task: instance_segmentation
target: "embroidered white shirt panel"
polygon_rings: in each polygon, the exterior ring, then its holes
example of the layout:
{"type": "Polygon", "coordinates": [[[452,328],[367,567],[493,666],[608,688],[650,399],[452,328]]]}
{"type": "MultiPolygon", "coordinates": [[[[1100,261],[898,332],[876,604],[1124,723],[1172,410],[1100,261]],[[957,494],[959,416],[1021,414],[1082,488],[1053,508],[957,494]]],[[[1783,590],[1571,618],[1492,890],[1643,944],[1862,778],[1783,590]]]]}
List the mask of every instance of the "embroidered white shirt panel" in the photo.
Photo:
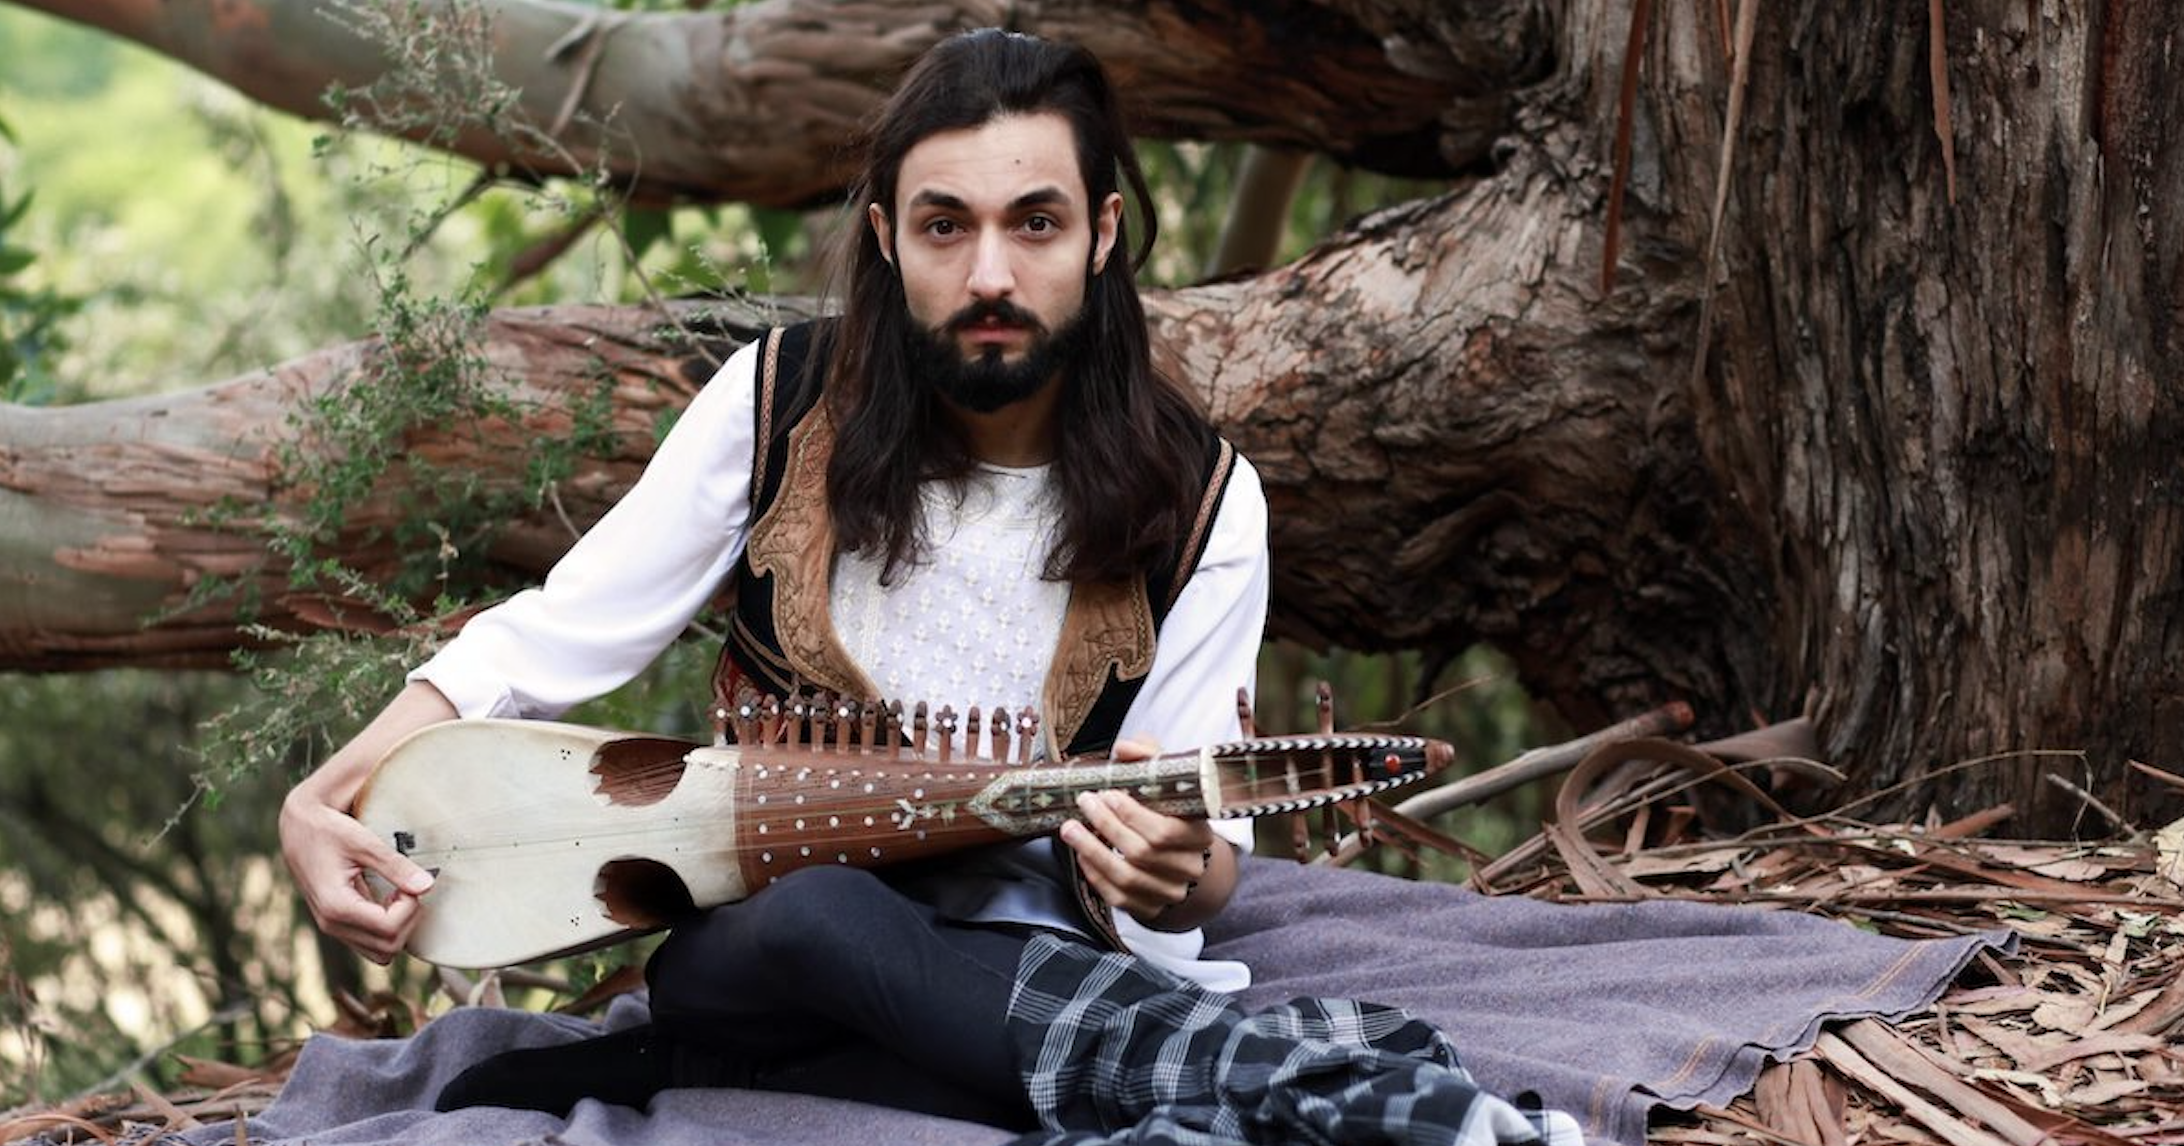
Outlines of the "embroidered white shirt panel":
{"type": "MultiPolygon", "coordinates": [[[[1037,705],[1062,626],[1069,586],[1042,576],[1058,516],[1049,467],[1012,468],[981,466],[966,479],[960,493],[945,483],[929,483],[920,490],[929,543],[921,559],[898,570],[893,583],[883,585],[878,554],[840,554],[834,562],[829,618],[843,647],[890,700],[953,707],[960,717],[976,705],[989,721],[997,706],[1014,715],[1037,705]]],[[[991,732],[966,751],[960,725],[952,749],[978,756],[990,754],[991,732]]]]}

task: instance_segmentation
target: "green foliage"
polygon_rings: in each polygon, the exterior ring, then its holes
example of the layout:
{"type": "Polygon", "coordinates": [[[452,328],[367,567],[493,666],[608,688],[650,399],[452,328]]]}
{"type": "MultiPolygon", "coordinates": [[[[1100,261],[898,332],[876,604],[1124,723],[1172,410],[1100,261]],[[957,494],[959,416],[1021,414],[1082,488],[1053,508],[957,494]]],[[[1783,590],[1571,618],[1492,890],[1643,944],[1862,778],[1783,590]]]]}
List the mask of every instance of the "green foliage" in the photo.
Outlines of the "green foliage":
{"type": "Polygon", "coordinates": [[[811,249],[802,215],[783,210],[737,206],[704,212],[696,241],[678,244],[670,257],[662,260],[652,276],[664,289],[680,296],[793,294],[812,291],[818,268],[811,266],[811,249]]]}
{"type": "Polygon", "coordinates": [[[84,32],[72,25],[22,14],[0,21],[0,58],[8,61],[4,79],[8,89],[40,99],[79,100],[95,96],[111,87],[129,49],[113,38],[84,32]]]}
{"type": "MultiPolygon", "coordinates": [[[[610,443],[611,378],[552,412],[527,399],[481,357],[482,326],[497,280],[543,221],[559,228],[614,216],[620,204],[583,180],[545,189],[447,182],[445,162],[338,134],[321,139],[313,151],[337,182],[330,195],[359,223],[353,258],[337,275],[378,344],[355,371],[296,407],[277,458],[295,510],[279,517],[231,504],[202,524],[261,532],[295,588],[348,609],[362,628],[300,637],[257,626],[212,703],[189,700],[205,683],[123,705],[176,716],[162,743],[198,746],[189,762],[155,766],[171,783],[141,786],[151,809],[93,815],[103,823],[166,823],[134,857],[148,872],[174,866],[171,848],[230,816],[253,827],[221,843],[226,863],[255,865],[254,901],[230,886],[188,905],[192,914],[263,921],[260,932],[209,954],[210,923],[157,931],[141,920],[133,926],[160,955],[122,965],[92,958],[93,936],[114,934],[117,907],[159,900],[108,871],[78,886],[0,874],[0,898],[12,899],[10,918],[46,920],[41,927],[0,932],[39,998],[0,1014],[0,1062],[38,1063],[37,1083],[48,1096],[98,1082],[136,1054],[148,1032],[196,1031],[179,1048],[240,1060],[299,1032],[304,1015],[327,1013],[316,984],[377,979],[419,998],[432,988],[417,968],[363,969],[346,953],[319,968],[284,957],[310,929],[272,855],[273,810],[288,781],[354,733],[435,647],[435,618],[499,590],[485,561],[496,533],[514,519],[540,513],[583,458],[610,443]],[[411,448],[419,433],[480,434],[486,426],[550,417],[568,431],[532,442],[519,480],[491,482],[411,448]],[[220,986],[194,992],[159,978],[157,1013],[112,1005],[148,974],[145,964],[195,969],[193,981],[220,986]],[[392,555],[368,572],[329,555],[363,551],[392,555]],[[467,277],[447,275],[449,249],[469,250],[467,277]],[[106,985],[70,995],[51,986],[60,981],[106,985]],[[248,1013],[205,1018],[238,998],[248,1013]]],[[[709,660],[692,646],[671,651],[656,670],[585,710],[597,722],[697,734],[709,660]]],[[[278,249],[282,265],[334,266],[344,262],[303,253],[323,238],[297,225],[298,200],[276,189],[263,197],[254,237],[278,249]]],[[[58,731],[0,722],[0,744],[23,749],[49,733],[59,743],[94,744],[88,727],[58,731]]],[[[12,869],[36,854],[68,855],[36,832],[11,830],[0,863],[12,869]]],[[[109,677],[43,679],[52,712],[109,677]]],[[[669,254],[672,225],[663,217],[659,235],[637,252],[609,251],[606,265],[635,268],[638,255],[669,254]]],[[[223,135],[239,159],[270,154],[246,120],[223,135]]],[[[194,599],[239,588],[207,579],[194,599]]]]}
{"type": "Polygon", "coordinates": [[[649,669],[616,691],[579,706],[564,715],[568,720],[597,727],[647,731],[662,735],[701,740],[710,739],[711,678],[722,636],[701,620],[686,639],[672,644],[649,669]]]}
{"type": "Polygon", "coordinates": [[[673,238],[673,218],[671,212],[662,209],[629,207],[621,213],[624,241],[632,259],[641,259],[655,243],[673,238]]]}
{"type": "MultiPolygon", "coordinates": [[[[283,485],[302,494],[291,514],[247,518],[247,506],[230,510],[228,525],[263,531],[269,551],[286,564],[291,589],[323,594],[354,614],[357,629],[300,638],[254,628],[266,648],[237,656],[253,687],[250,697],[210,725],[206,750],[220,776],[237,779],[271,765],[307,764],[353,733],[434,645],[435,620],[501,590],[486,559],[498,532],[513,520],[541,511],[582,459],[611,447],[611,377],[557,410],[517,396],[517,380],[498,376],[481,353],[488,308],[532,244],[532,221],[581,230],[622,210],[595,178],[511,187],[484,175],[442,182],[438,195],[416,195],[446,168],[437,157],[409,151],[368,160],[351,179],[405,185],[416,198],[358,241],[359,277],[371,284],[374,346],[360,368],[298,404],[277,457],[283,485]],[[484,436],[487,427],[530,424],[550,417],[570,427],[558,437],[533,439],[518,480],[488,480],[466,465],[441,463],[411,447],[420,433],[484,436]],[[411,271],[454,231],[482,237],[488,249],[465,282],[420,290],[411,271]],[[331,555],[360,552],[392,554],[386,565],[365,571],[331,555]]],[[[324,159],[341,156],[354,131],[394,131],[434,141],[478,130],[543,148],[552,144],[519,110],[515,91],[492,78],[490,24],[482,7],[341,4],[338,16],[385,47],[391,66],[374,85],[329,94],[344,129],[314,145],[324,159]]],[[[640,215],[622,252],[631,260],[670,232],[668,220],[640,215]]],[[[235,587],[208,581],[196,597],[235,587]]]]}
{"type": "MultiPolygon", "coordinates": [[[[34,197],[28,190],[10,200],[6,180],[0,177],[0,401],[24,404],[43,404],[55,398],[55,386],[50,367],[51,359],[67,345],[61,324],[80,309],[81,300],[63,295],[49,286],[32,284],[30,273],[38,258],[34,251],[16,240],[34,197]]],[[[5,119],[0,117],[0,139],[12,144],[15,135],[5,119]]]]}
{"type": "MultiPolygon", "coordinates": [[[[0,175],[38,192],[16,241],[39,251],[39,281],[82,305],[64,329],[74,336],[48,359],[57,402],[123,396],[195,384],[267,365],[360,335],[371,309],[368,280],[351,272],[341,250],[411,194],[406,188],[361,176],[374,157],[397,146],[378,141],[354,141],[314,160],[308,126],[252,104],[230,89],[121,40],[19,8],[0,6],[0,96],[19,141],[0,175]]],[[[472,260],[467,252],[432,252],[431,266],[414,268],[433,291],[472,260]]]]}
{"type": "Polygon", "coordinates": [[[201,724],[200,749],[210,771],[199,780],[214,798],[242,788],[261,791],[279,785],[233,783],[271,766],[270,776],[286,779],[298,776],[357,732],[400,687],[407,670],[430,653],[433,644],[406,603],[382,593],[344,570],[331,574],[407,624],[406,636],[391,637],[332,631],[300,636],[254,625],[246,627],[246,635],[264,646],[235,653],[233,664],[250,689],[201,724]]]}
{"type": "MultiPolygon", "coordinates": [[[[411,431],[515,417],[515,407],[485,384],[483,360],[475,347],[485,311],[478,303],[421,301],[410,296],[398,266],[383,288],[377,323],[381,340],[362,372],[309,397],[291,417],[292,434],[278,452],[284,484],[310,491],[296,519],[272,522],[273,548],[291,562],[291,584],[304,589],[335,570],[315,554],[334,545],[349,517],[407,457],[405,447],[411,431]]],[[[444,551],[427,547],[419,555],[415,531],[439,524],[435,511],[463,513],[461,490],[448,488],[448,478],[428,464],[412,463],[409,471],[419,483],[398,493],[424,511],[425,521],[403,520],[398,550],[413,563],[417,557],[444,568],[444,551]]],[[[430,572],[407,565],[388,595],[405,599],[421,591],[430,572]]]]}
{"type": "MultiPolygon", "coordinates": [[[[338,338],[373,333],[381,347],[358,371],[299,407],[288,428],[283,479],[302,495],[292,516],[265,519],[257,506],[228,505],[203,524],[263,531],[297,588],[339,603],[375,630],[296,637],[254,626],[233,675],[106,673],[0,683],[0,947],[8,952],[0,1013],[0,1107],[101,1083],[146,1046],[191,1031],[177,1049],[245,1062],[330,1014],[321,984],[381,982],[422,997],[420,968],[367,969],[345,954],[322,966],[296,957],[312,933],[273,854],[274,809],[289,780],[355,731],[433,647],[431,617],[494,589],[484,560],[496,532],[514,517],[538,513],[583,455],[608,441],[609,380],[552,415],[570,431],[534,444],[520,480],[489,485],[409,449],[418,432],[463,433],[544,414],[489,371],[477,350],[500,244],[528,243],[532,222],[610,217],[620,204],[582,180],[559,189],[483,187],[439,158],[339,132],[308,148],[315,172],[291,166],[304,152],[302,130],[218,96],[173,98],[174,87],[197,84],[162,60],[77,93],[84,105],[38,105],[39,211],[25,215],[22,196],[4,198],[7,250],[24,221],[38,221],[37,246],[65,251],[111,250],[122,229],[158,248],[163,235],[188,236],[155,258],[166,278],[134,281],[129,258],[29,264],[10,256],[0,289],[15,289],[33,269],[100,283],[101,325],[115,340],[88,348],[72,365],[97,376],[127,376],[141,369],[116,352],[147,343],[143,315],[171,305],[190,348],[161,375],[199,381],[221,361],[249,367],[338,338]],[[327,557],[361,546],[394,556],[368,573],[327,557]],[[118,122],[131,124],[132,139],[84,144],[118,122]],[[497,234],[480,222],[496,209],[516,224],[497,234]],[[199,282],[188,277],[198,257],[218,267],[199,282]],[[138,229],[142,207],[173,209],[138,229]]],[[[632,686],[599,711],[692,728],[698,706],[668,701],[704,678],[695,667],[684,682],[632,686]]],[[[5,333],[15,335],[27,294],[4,295],[5,333]]],[[[0,34],[41,24],[14,11],[0,11],[0,34]]],[[[565,294],[602,281],[598,273],[553,284],[565,294]]],[[[155,1057],[137,1068],[157,1086],[168,1066],[155,1057]]],[[[63,349],[45,326],[41,371],[63,349]]],[[[30,397],[16,374],[5,395],[30,397]]],[[[614,251],[594,261],[624,273],[614,251]]],[[[470,48],[440,44],[440,61],[470,48]]],[[[237,589],[208,580],[202,594],[237,589]]]]}

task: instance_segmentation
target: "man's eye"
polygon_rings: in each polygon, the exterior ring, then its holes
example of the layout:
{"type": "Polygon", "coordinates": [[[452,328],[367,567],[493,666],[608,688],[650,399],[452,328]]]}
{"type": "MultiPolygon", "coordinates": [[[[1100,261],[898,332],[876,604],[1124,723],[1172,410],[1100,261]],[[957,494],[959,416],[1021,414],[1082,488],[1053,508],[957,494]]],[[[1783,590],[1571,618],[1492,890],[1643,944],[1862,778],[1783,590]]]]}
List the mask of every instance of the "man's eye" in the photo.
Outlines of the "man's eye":
{"type": "Polygon", "coordinates": [[[1054,230],[1059,225],[1052,218],[1045,216],[1034,216],[1025,221],[1025,227],[1035,233],[1044,233],[1054,230]]]}
{"type": "Polygon", "coordinates": [[[948,236],[958,233],[960,229],[951,219],[934,219],[926,225],[928,233],[938,236],[948,236]]]}

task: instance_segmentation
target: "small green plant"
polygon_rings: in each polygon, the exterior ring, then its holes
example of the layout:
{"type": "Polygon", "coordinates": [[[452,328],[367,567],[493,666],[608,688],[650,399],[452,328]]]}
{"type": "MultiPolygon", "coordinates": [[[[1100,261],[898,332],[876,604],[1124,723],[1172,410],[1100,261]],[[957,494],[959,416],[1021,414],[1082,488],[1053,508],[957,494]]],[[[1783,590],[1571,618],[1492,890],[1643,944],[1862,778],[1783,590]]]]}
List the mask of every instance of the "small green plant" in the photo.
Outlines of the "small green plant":
{"type": "Polygon", "coordinates": [[[236,652],[231,663],[251,684],[244,701],[204,721],[199,751],[209,770],[196,776],[202,796],[216,803],[223,783],[270,764],[297,771],[324,757],[370,718],[381,703],[398,689],[407,670],[429,653],[436,642],[420,612],[345,569],[326,571],[340,585],[401,623],[391,634],[330,630],[301,636],[259,625],[246,626],[246,635],[261,646],[236,652]]]}
{"type": "MultiPolygon", "coordinates": [[[[33,405],[49,403],[55,396],[55,384],[48,364],[67,344],[61,324],[80,309],[82,300],[58,293],[49,287],[30,285],[28,273],[37,261],[35,252],[13,240],[35,196],[27,190],[11,199],[4,181],[0,181],[0,401],[33,405]]],[[[0,119],[0,139],[12,144],[15,136],[5,119],[0,119]]]]}
{"type": "Polygon", "coordinates": [[[377,80],[361,88],[331,87],[326,98],[347,129],[367,128],[445,148],[466,131],[474,129],[529,143],[533,133],[519,112],[520,91],[498,80],[493,65],[493,41],[490,15],[482,4],[427,5],[416,0],[387,4],[340,0],[326,7],[327,16],[382,49],[387,65],[377,80]]]}

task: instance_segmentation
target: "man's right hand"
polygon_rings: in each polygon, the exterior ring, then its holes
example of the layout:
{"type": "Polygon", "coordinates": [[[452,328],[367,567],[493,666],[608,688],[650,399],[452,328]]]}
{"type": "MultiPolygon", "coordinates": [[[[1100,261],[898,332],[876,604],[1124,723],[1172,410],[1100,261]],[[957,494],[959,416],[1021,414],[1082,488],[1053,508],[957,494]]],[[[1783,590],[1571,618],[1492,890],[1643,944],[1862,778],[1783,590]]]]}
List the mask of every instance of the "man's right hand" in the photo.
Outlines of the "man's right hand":
{"type": "Polygon", "coordinates": [[[455,709],[436,688],[424,683],[412,683],[352,740],[291,791],[283,802],[278,823],[283,859],[319,928],[378,964],[387,964],[404,948],[419,919],[421,897],[432,887],[432,875],[359,823],[348,811],[375,765],[397,742],[420,728],[458,717],[455,709]],[[375,889],[373,875],[385,883],[375,889]]]}
{"type": "Polygon", "coordinates": [[[322,930],[378,964],[387,964],[403,949],[419,918],[419,897],[431,888],[432,876],[375,835],[344,810],[332,806],[304,786],[297,787],[282,804],[279,821],[283,857],[316,923],[322,930]],[[376,874],[395,890],[383,902],[366,877],[376,874]]]}

